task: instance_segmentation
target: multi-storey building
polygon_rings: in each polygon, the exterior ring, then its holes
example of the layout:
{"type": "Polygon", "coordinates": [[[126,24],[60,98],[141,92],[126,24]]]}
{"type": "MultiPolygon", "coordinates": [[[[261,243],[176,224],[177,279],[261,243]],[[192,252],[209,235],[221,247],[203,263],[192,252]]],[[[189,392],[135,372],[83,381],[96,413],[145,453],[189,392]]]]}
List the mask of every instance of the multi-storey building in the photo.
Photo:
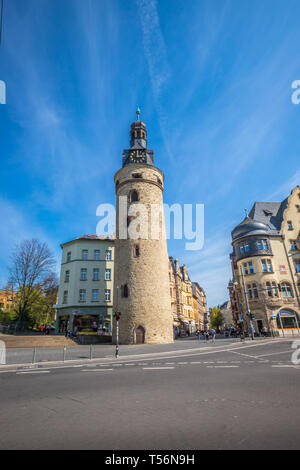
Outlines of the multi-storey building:
{"type": "Polygon", "coordinates": [[[67,328],[71,331],[83,331],[96,330],[96,327],[102,329],[107,335],[111,335],[112,329],[113,291],[114,265],[114,237],[110,237],[91,235],[85,235],[68,242],[62,244],[62,258],[58,298],[56,324],[57,331],[64,332],[67,328]]]}
{"type": "Polygon", "coordinates": [[[218,308],[220,308],[220,311],[224,319],[224,327],[225,329],[231,327],[233,324],[233,317],[231,305],[231,301],[229,300],[228,302],[228,300],[223,303],[224,304],[218,305],[218,308]]]}
{"type": "Polygon", "coordinates": [[[195,305],[195,309],[197,304],[198,312],[198,328],[201,330],[207,330],[208,318],[207,306],[206,295],[204,289],[196,282],[192,282],[193,295],[194,301],[196,301],[195,305]]]}
{"type": "Polygon", "coordinates": [[[5,288],[7,289],[0,290],[0,310],[7,311],[8,311],[12,310],[13,306],[14,295],[15,295],[14,291],[9,287],[5,288]]]}
{"type": "Polygon", "coordinates": [[[177,332],[185,334],[192,334],[199,328],[204,330],[207,323],[207,314],[206,299],[204,291],[199,285],[198,283],[192,283],[190,279],[185,265],[180,266],[178,260],[171,257],[169,257],[169,276],[171,300],[173,317],[173,327],[177,332]]]}
{"type": "Polygon", "coordinates": [[[249,318],[253,317],[253,325],[257,333],[264,327],[271,333],[283,335],[299,332],[300,306],[300,187],[296,186],[292,191],[289,197],[281,202],[256,202],[247,216],[232,232],[233,253],[231,254],[233,279],[229,285],[230,295],[235,321],[249,330],[249,318]],[[249,302],[249,312],[246,303],[246,296],[249,302]]]}

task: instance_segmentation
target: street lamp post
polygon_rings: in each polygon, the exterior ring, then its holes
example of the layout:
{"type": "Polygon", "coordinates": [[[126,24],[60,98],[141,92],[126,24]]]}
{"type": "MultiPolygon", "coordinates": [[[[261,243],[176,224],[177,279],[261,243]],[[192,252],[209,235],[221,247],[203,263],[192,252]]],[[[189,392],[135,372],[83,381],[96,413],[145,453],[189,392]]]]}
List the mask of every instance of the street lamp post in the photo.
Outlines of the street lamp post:
{"type": "Polygon", "coordinates": [[[242,266],[240,266],[240,270],[241,274],[243,287],[246,303],[247,310],[249,321],[251,333],[251,337],[253,341],[254,339],[254,329],[252,321],[251,314],[249,306],[248,297],[245,285],[244,277],[243,273],[242,266]]]}

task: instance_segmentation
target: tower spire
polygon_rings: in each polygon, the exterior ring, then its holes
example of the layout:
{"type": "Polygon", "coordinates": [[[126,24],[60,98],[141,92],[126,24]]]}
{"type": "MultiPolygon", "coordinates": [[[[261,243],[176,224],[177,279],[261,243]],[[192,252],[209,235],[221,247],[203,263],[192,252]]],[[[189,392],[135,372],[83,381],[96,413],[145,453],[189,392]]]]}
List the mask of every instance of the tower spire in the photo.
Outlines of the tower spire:
{"type": "Polygon", "coordinates": [[[137,119],[138,120],[140,120],[140,114],[141,112],[139,107],[138,106],[136,111],[137,119]]]}

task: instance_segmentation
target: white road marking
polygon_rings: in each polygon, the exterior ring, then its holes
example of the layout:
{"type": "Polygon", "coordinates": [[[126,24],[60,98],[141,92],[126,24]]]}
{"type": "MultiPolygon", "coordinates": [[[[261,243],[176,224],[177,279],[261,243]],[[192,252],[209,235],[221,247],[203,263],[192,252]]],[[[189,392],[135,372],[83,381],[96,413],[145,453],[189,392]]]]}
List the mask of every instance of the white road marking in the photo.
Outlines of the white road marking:
{"type": "Polygon", "coordinates": [[[205,366],[208,368],[238,368],[241,366],[232,365],[228,365],[222,366],[224,365],[220,366],[222,365],[216,365],[214,366],[205,366]]]}
{"type": "Polygon", "coordinates": [[[129,366],[133,366],[136,364],[132,363],[127,363],[124,365],[129,366]]]}
{"type": "Polygon", "coordinates": [[[287,350],[287,351],[278,352],[266,354],[260,355],[255,357],[258,358],[267,356],[276,355],[289,353],[290,355],[292,352],[291,350],[287,350]]]}
{"type": "Polygon", "coordinates": [[[291,368],[300,369],[300,365],[273,365],[270,367],[275,368],[291,368]]]}
{"type": "Polygon", "coordinates": [[[164,367],[144,367],[143,370],[168,370],[176,368],[174,367],[166,367],[162,366],[164,367]]]}
{"type": "Polygon", "coordinates": [[[242,356],[249,357],[253,359],[259,359],[257,360],[261,361],[263,360],[258,357],[242,353],[236,352],[238,351],[231,351],[233,350],[229,351],[234,354],[237,354],[242,356]]]}
{"type": "Polygon", "coordinates": [[[190,364],[201,364],[201,361],[192,361],[194,362],[190,362],[190,364]]]}
{"type": "Polygon", "coordinates": [[[46,373],[50,373],[50,370],[37,370],[33,371],[33,370],[31,371],[24,371],[16,372],[16,375],[23,374],[31,374],[46,373]]]}
{"type": "Polygon", "coordinates": [[[86,369],[82,370],[82,372],[100,372],[113,371],[113,369],[86,369]]]}
{"type": "Polygon", "coordinates": [[[178,362],[178,364],[183,365],[188,364],[188,362],[178,362]]]}

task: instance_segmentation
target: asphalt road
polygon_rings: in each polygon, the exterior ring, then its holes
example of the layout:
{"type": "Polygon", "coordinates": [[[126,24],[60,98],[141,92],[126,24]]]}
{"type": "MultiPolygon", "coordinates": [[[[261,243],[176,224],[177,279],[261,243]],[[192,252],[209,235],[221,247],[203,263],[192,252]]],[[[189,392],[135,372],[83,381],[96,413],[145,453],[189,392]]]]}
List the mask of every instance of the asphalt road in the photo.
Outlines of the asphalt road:
{"type": "Polygon", "coordinates": [[[300,365],[295,365],[290,361],[293,350],[289,340],[268,340],[242,343],[225,342],[201,348],[195,343],[182,351],[171,350],[155,356],[140,354],[122,359],[114,360],[107,358],[99,362],[52,367],[6,371],[0,369],[0,449],[105,449],[109,450],[156,449],[180,450],[187,449],[299,449],[300,445],[300,365]]]}

